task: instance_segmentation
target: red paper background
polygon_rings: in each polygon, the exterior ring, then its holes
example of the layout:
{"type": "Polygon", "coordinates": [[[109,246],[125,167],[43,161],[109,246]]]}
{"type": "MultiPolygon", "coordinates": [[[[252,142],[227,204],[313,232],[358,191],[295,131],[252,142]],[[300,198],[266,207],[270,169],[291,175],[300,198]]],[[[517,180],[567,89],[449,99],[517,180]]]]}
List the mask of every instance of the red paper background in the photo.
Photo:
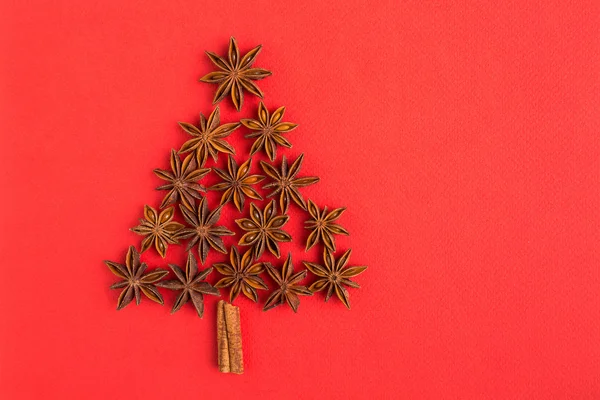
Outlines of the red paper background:
{"type": "MultiPolygon", "coordinates": [[[[305,2],[101,1],[2,1],[0,12],[1,73],[0,78],[1,195],[0,396],[4,399],[39,398],[329,398],[598,398],[600,394],[600,227],[599,8],[597,2],[503,2],[495,7],[474,2],[316,1],[305,2]],[[115,280],[101,260],[122,261],[128,245],[141,243],[128,229],[136,224],[145,203],[157,206],[162,198],[152,168],[167,168],[169,151],[187,140],[176,121],[197,122],[199,112],[209,113],[215,87],[196,80],[213,68],[202,51],[226,52],[228,36],[237,36],[243,52],[260,43],[265,46],[255,65],[273,70],[273,76],[260,82],[268,108],[287,105],[286,119],[301,124],[289,137],[294,146],[287,155],[305,154],[304,175],[319,175],[322,182],[302,192],[322,205],[349,207],[340,221],[353,235],[339,240],[339,249],[353,248],[352,265],[369,265],[351,294],[351,312],[336,299],[324,304],[322,293],[302,300],[297,316],[284,306],[264,314],[259,306],[240,298],[246,370],[243,376],[221,375],[216,368],[215,298],[208,299],[206,316],[200,321],[189,304],[173,317],[168,314],[174,298],[165,292],[165,308],[145,300],[116,313],[117,292],[107,290],[115,280]]],[[[255,114],[258,101],[248,96],[242,113],[235,113],[229,100],[222,103],[224,123],[255,114]]],[[[303,260],[318,260],[319,253],[285,244],[282,252],[292,251],[297,269],[303,260]]],[[[293,207],[289,232],[303,241],[302,214],[293,207]]],[[[250,146],[241,128],[230,137],[241,159],[250,146]]],[[[169,251],[168,261],[182,264],[185,256],[180,248],[169,251]]],[[[164,264],[152,251],[143,257],[152,268],[164,264]]],[[[228,205],[223,219],[240,217],[228,205]]]]}

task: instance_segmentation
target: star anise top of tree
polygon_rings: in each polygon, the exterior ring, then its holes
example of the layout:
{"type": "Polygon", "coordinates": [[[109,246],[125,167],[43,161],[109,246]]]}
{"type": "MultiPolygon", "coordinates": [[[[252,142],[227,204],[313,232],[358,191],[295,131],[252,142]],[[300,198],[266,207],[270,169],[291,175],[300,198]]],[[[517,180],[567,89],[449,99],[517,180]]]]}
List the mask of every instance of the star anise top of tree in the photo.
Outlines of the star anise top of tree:
{"type": "Polygon", "coordinates": [[[147,205],[144,208],[144,213],[145,219],[140,219],[140,225],[130,229],[134,232],[142,236],[146,236],[142,242],[141,252],[144,252],[154,244],[158,253],[164,258],[169,244],[179,244],[176,238],[177,232],[185,226],[172,220],[174,215],[174,208],[170,207],[165,209],[158,214],[156,210],[147,205]]]}
{"type": "Polygon", "coordinates": [[[170,190],[164,198],[160,206],[161,209],[180,200],[182,204],[192,209],[194,204],[194,199],[202,199],[200,192],[205,192],[206,188],[197,182],[210,172],[210,168],[197,168],[197,164],[194,158],[195,154],[190,154],[184,158],[183,163],[176,151],[172,149],[171,152],[170,163],[172,172],[160,169],[155,169],[154,172],[159,178],[169,182],[166,184],[158,187],[157,190],[170,190]]]}
{"type": "Polygon", "coordinates": [[[276,206],[273,200],[261,211],[254,203],[250,207],[250,218],[237,219],[236,222],[240,228],[247,232],[241,238],[238,244],[242,246],[252,246],[252,252],[254,255],[254,259],[257,259],[263,254],[265,247],[279,259],[280,253],[278,242],[288,242],[292,240],[291,235],[281,229],[289,220],[289,215],[276,215],[276,206]]]}
{"type": "Polygon", "coordinates": [[[202,263],[204,263],[211,247],[218,252],[225,254],[228,253],[220,236],[230,236],[235,234],[225,227],[216,224],[220,217],[222,207],[220,206],[211,212],[209,211],[206,198],[202,198],[196,209],[190,209],[180,204],[180,209],[188,226],[179,231],[177,235],[178,239],[190,239],[185,250],[189,251],[194,245],[198,244],[198,253],[201,259],[202,263]]]}
{"type": "Polygon", "coordinates": [[[263,280],[259,275],[264,271],[263,263],[258,263],[252,264],[252,252],[248,251],[241,256],[235,246],[232,246],[230,253],[230,264],[222,263],[216,263],[214,266],[220,274],[225,276],[214,285],[218,288],[231,287],[230,294],[230,302],[232,303],[241,291],[247,297],[255,302],[257,301],[258,297],[256,290],[260,289],[264,290],[269,289],[263,280]]]}
{"type": "Polygon", "coordinates": [[[129,304],[135,296],[137,306],[141,299],[141,292],[150,299],[162,305],[164,302],[162,296],[155,287],[155,283],[168,274],[168,271],[161,269],[156,269],[146,273],[147,265],[144,263],[140,263],[140,255],[134,247],[130,246],[127,253],[125,261],[125,265],[109,261],[104,261],[111,272],[122,280],[112,285],[109,289],[123,289],[118,298],[117,305],[117,310],[120,310],[129,304]]]}
{"type": "Polygon", "coordinates": [[[204,310],[203,294],[208,294],[218,296],[220,295],[219,290],[203,280],[212,272],[213,268],[204,269],[199,271],[197,261],[191,252],[189,252],[184,273],[180,267],[174,264],[168,264],[177,279],[159,282],[157,286],[173,290],[179,290],[181,291],[175,302],[171,311],[172,314],[178,311],[186,303],[191,299],[199,317],[202,318],[204,310]]]}
{"type": "Polygon", "coordinates": [[[325,248],[324,253],[324,266],[308,262],[304,262],[307,269],[320,278],[309,287],[310,292],[317,292],[328,288],[325,300],[327,302],[334,292],[349,310],[350,304],[349,294],[344,286],[348,286],[354,288],[360,288],[359,284],[349,279],[360,274],[366,270],[367,266],[358,266],[346,267],[348,263],[351,253],[351,249],[347,250],[336,262],[332,252],[325,248]]]}
{"type": "Polygon", "coordinates": [[[305,154],[301,154],[292,164],[288,170],[287,160],[284,155],[283,158],[280,171],[264,161],[260,162],[261,166],[264,171],[273,181],[263,187],[264,189],[275,188],[267,197],[271,197],[279,193],[280,195],[280,207],[283,213],[287,212],[291,198],[297,205],[306,211],[306,204],[298,188],[308,186],[319,182],[319,177],[296,177],[300,170],[305,154]]]}
{"type": "Polygon", "coordinates": [[[228,136],[236,129],[240,126],[240,123],[229,123],[220,125],[220,108],[217,106],[210,115],[207,121],[202,112],[200,115],[200,126],[197,127],[192,124],[181,122],[178,123],[184,131],[193,136],[193,138],[184,143],[178,153],[184,153],[193,151],[195,152],[197,164],[201,167],[205,164],[209,153],[215,162],[217,161],[219,152],[229,154],[235,154],[234,148],[227,142],[223,139],[228,136]]]}
{"type": "Polygon", "coordinates": [[[265,304],[263,311],[266,311],[287,302],[294,312],[297,312],[300,301],[298,295],[312,295],[312,292],[305,286],[297,284],[307,276],[307,270],[300,271],[294,274],[291,253],[288,253],[288,257],[284,263],[281,272],[274,267],[269,263],[265,263],[266,271],[279,287],[270,295],[265,304]]]}
{"type": "Polygon", "coordinates": [[[206,52],[211,61],[221,70],[212,72],[200,78],[200,81],[219,85],[213,100],[213,104],[218,103],[230,93],[234,105],[239,112],[242,107],[244,98],[243,89],[263,99],[263,94],[253,81],[262,79],[271,75],[270,71],[258,68],[251,68],[262,47],[260,45],[251,50],[241,58],[238,46],[235,39],[231,36],[229,45],[228,58],[227,60],[211,52],[206,52]]]}
{"type": "Polygon", "coordinates": [[[263,148],[271,161],[275,161],[277,145],[288,148],[292,147],[291,143],[282,135],[296,128],[297,124],[286,122],[281,122],[285,111],[285,107],[280,107],[270,116],[269,112],[261,100],[258,109],[258,120],[250,119],[242,119],[241,122],[246,128],[256,131],[244,136],[247,138],[257,138],[253,144],[251,150],[251,156],[263,148]]]}
{"type": "Polygon", "coordinates": [[[338,224],[334,223],[343,213],[347,209],[343,208],[337,208],[328,213],[325,206],[322,211],[309,199],[308,203],[308,210],[311,218],[305,222],[305,228],[311,230],[312,230],[307,239],[306,250],[307,251],[316,244],[320,242],[323,242],[326,248],[332,252],[336,251],[334,234],[343,235],[349,235],[348,231],[338,224]]]}
{"type": "Polygon", "coordinates": [[[259,175],[249,175],[251,166],[251,158],[244,162],[239,167],[231,154],[228,159],[228,172],[218,168],[214,168],[214,172],[224,181],[209,187],[209,190],[224,191],[219,204],[224,205],[232,200],[240,213],[243,209],[246,196],[253,199],[262,200],[262,196],[251,186],[262,181],[266,177],[259,175]]]}

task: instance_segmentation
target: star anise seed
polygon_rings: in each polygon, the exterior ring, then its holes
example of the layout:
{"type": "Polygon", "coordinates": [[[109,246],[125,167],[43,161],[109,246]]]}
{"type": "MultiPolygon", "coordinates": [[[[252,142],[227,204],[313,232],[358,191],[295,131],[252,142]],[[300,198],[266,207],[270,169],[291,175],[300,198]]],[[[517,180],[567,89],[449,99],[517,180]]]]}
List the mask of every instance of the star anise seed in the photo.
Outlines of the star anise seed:
{"type": "Polygon", "coordinates": [[[214,285],[218,288],[231,287],[230,294],[230,301],[232,304],[241,291],[247,297],[255,302],[259,299],[256,290],[260,289],[264,290],[269,289],[263,280],[259,275],[264,271],[263,263],[258,263],[252,264],[252,252],[248,251],[241,256],[235,246],[232,246],[230,253],[230,264],[221,263],[217,263],[213,265],[219,273],[225,276],[214,285]]]}
{"type": "Polygon", "coordinates": [[[220,125],[220,108],[217,106],[210,115],[207,121],[202,112],[200,115],[200,126],[198,127],[188,123],[182,122],[178,122],[183,130],[194,137],[183,144],[178,153],[184,153],[192,151],[195,152],[197,164],[201,167],[205,164],[209,153],[215,162],[218,160],[218,153],[235,154],[234,148],[227,142],[223,139],[228,136],[236,129],[240,126],[240,123],[229,123],[220,125]]]}
{"type": "Polygon", "coordinates": [[[286,213],[288,209],[291,198],[297,205],[306,211],[306,204],[298,188],[308,186],[319,182],[319,177],[305,177],[297,178],[296,176],[299,172],[305,155],[301,154],[292,164],[290,168],[288,169],[286,156],[283,156],[280,172],[271,165],[263,161],[259,162],[264,172],[274,181],[262,187],[265,189],[274,188],[273,192],[267,195],[267,198],[280,193],[280,206],[282,213],[286,213]]]}
{"type": "Polygon", "coordinates": [[[164,259],[169,244],[178,244],[176,237],[178,231],[184,227],[182,224],[172,221],[174,214],[174,208],[170,207],[163,210],[159,215],[153,207],[146,205],[144,208],[144,213],[145,219],[140,219],[140,225],[130,230],[142,236],[146,236],[142,242],[141,252],[144,252],[154,244],[157,251],[164,259]]]}
{"type": "Polygon", "coordinates": [[[253,144],[251,150],[251,155],[253,155],[263,148],[271,161],[274,161],[276,157],[277,146],[282,146],[288,148],[292,147],[291,143],[282,135],[294,129],[299,125],[288,122],[281,122],[285,111],[285,107],[279,107],[271,116],[261,100],[258,109],[258,120],[250,119],[242,119],[241,123],[250,130],[257,131],[246,135],[245,138],[257,138],[253,144]]]}
{"type": "Polygon", "coordinates": [[[213,104],[218,103],[230,93],[234,105],[239,112],[242,107],[244,98],[243,89],[263,99],[263,94],[253,81],[262,79],[271,75],[270,71],[263,69],[251,67],[260,51],[263,46],[260,45],[251,50],[240,59],[239,49],[235,39],[231,36],[229,45],[228,60],[208,51],[206,53],[210,59],[220,70],[208,74],[199,79],[200,81],[219,85],[213,100],[213,104]]]}
{"type": "Polygon", "coordinates": [[[191,300],[199,317],[202,318],[204,310],[203,294],[208,294],[218,296],[220,295],[219,290],[203,280],[212,272],[213,268],[198,271],[198,264],[193,254],[189,251],[184,274],[180,267],[174,264],[168,264],[177,279],[175,280],[168,280],[159,282],[157,286],[173,290],[179,290],[181,291],[174,304],[170,314],[172,314],[178,311],[186,303],[191,300]]]}
{"type": "Polygon", "coordinates": [[[177,239],[186,239],[191,238],[186,247],[186,251],[189,251],[194,245],[198,244],[198,253],[202,263],[204,263],[211,247],[218,252],[225,254],[228,253],[220,236],[230,236],[235,234],[225,227],[216,224],[220,217],[222,206],[220,206],[211,212],[209,212],[206,198],[202,198],[196,210],[190,209],[180,204],[180,209],[188,226],[179,231],[177,235],[177,239]]]}
{"type": "Polygon", "coordinates": [[[337,208],[328,213],[325,206],[322,211],[309,199],[308,203],[308,210],[311,218],[305,222],[305,229],[312,230],[307,239],[306,250],[307,251],[319,242],[323,242],[326,248],[332,252],[336,251],[334,234],[343,235],[349,235],[348,231],[338,224],[334,223],[343,213],[346,209],[344,208],[337,208]]]}
{"type": "Polygon", "coordinates": [[[289,215],[276,215],[276,203],[272,200],[262,211],[254,204],[252,203],[250,207],[250,218],[237,219],[236,222],[240,228],[247,232],[241,238],[238,244],[242,246],[251,246],[255,261],[263,254],[265,247],[279,259],[280,253],[278,242],[288,242],[292,240],[291,236],[286,232],[281,229],[289,220],[289,215]]]}
{"type": "Polygon", "coordinates": [[[145,273],[147,266],[145,263],[140,263],[140,255],[134,247],[130,246],[127,253],[125,261],[125,265],[109,261],[103,261],[113,274],[123,280],[111,285],[110,289],[123,289],[117,301],[117,310],[120,310],[129,304],[135,296],[137,306],[141,300],[141,292],[150,299],[162,305],[164,302],[162,296],[155,287],[155,283],[168,274],[168,270],[158,269],[145,273]]]}
{"type": "Polygon", "coordinates": [[[209,187],[209,190],[224,191],[219,204],[224,205],[232,200],[240,213],[243,209],[246,196],[253,199],[262,200],[262,196],[251,186],[262,181],[266,177],[259,175],[249,175],[252,159],[250,158],[239,166],[230,154],[228,161],[228,170],[227,172],[218,168],[214,168],[214,172],[224,181],[209,187]]]}
{"type": "Polygon", "coordinates": [[[200,192],[206,192],[206,188],[197,182],[210,172],[210,168],[197,168],[197,164],[194,158],[194,154],[187,155],[182,162],[176,151],[172,149],[171,152],[170,163],[172,172],[160,169],[155,169],[154,172],[160,179],[170,182],[155,189],[159,190],[170,190],[164,198],[160,206],[161,209],[180,200],[182,204],[190,208],[194,206],[194,199],[202,199],[200,192]]]}
{"type": "Polygon", "coordinates": [[[334,292],[347,308],[350,309],[350,303],[349,294],[344,285],[355,288],[360,288],[359,284],[349,279],[360,274],[366,270],[367,266],[354,266],[346,268],[351,254],[351,249],[347,250],[336,262],[332,253],[328,249],[324,249],[324,266],[308,262],[304,262],[307,269],[320,278],[309,287],[309,290],[314,293],[328,288],[325,300],[327,302],[334,292]]]}
{"type": "Polygon", "coordinates": [[[312,292],[305,286],[297,284],[306,277],[308,271],[304,270],[294,274],[291,253],[288,253],[288,257],[284,263],[281,272],[274,267],[269,263],[265,263],[266,271],[279,287],[269,296],[262,311],[266,311],[287,302],[294,312],[297,312],[300,301],[298,295],[312,295],[312,292]]]}

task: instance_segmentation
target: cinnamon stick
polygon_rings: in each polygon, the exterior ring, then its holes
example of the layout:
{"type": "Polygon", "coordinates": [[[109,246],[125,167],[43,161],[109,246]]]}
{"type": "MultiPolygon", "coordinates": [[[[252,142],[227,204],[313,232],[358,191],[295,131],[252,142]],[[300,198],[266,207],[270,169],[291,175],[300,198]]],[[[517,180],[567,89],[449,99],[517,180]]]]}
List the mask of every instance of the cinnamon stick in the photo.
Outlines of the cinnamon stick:
{"type": "Polygon", "coordinates": [[[219,368],[220,372],[226,373],[230,373],[229,353],[225,321],[224,312],[224,307],[225,303],[222,299],[218,302],[217,313],[217,329],[218,351],[218,360],[219,368]]]}
{"type": "Polygon", "coordinates": [[[218,360],[220,372],[228,373],[243,374],[243,361],[241,332],[239,308],[221,300],[218,304],[217,317],[218,360]]]}

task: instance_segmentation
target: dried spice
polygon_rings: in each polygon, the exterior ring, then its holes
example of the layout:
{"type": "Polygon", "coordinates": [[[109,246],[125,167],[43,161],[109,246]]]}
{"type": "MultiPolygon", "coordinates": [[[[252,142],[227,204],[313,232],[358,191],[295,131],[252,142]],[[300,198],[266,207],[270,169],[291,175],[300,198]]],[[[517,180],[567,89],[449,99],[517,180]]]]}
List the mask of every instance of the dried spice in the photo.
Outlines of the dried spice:
{"type": "Polygon", "coordinates": [[[236,247],[232,246],[230,253],[230,264],[221,263],[217,263],[213,265],[221,275],[225,276],[214,285],[218,288],[231,287],[230,294],[230,301],[232,304],[241,291],[247,297],[255,302],[257,301],[258,297],[256,290],[259,289],[266,290],[268,288],[263,280],[259,275],[265,270],[262,263],[252,264],[252,252],[248,251],[241,257],[236,247]]]}
{"type": "Polygon", "coordinates": [[[296,128],[297,124],[281,121],[285,112],[285,107],[279,107],[271,116],[261,100],[258,109],[258,120],[250,119],[242,119],[241,123],[250,130],[257,131],[246,135],[245,138],[257,138],[253,144],[251,150],[251,156],[263,148],[271,161],[275,161],[277,145],[288,148],[292,147],[291,143],[282,135],[296,128]]]}
{"type": "Polygon", "coordinates": [[[117,306],[117,310],[120,310],[129,304],[135,296],[137,306],[141,300],[141,292],[150,299],[162,305],[164,303],[162,296],[155,287],[155,283],[168,274],[168,270],[158,269],[145,273],[147,266],[145,263],[140,263],[140,255],[134,247],[130,246],[127,253],[125,261],[125,265],[109,261],[104,261],[112,273],[123,280],[111,285],[110,289],[123,289],[118,299],[117,306]]]}
{"type": "Polygon", "coordinates": [[[209,211],[206,198],[202,198],[196,210],[190,209],[180,204],[180,209],[189,227],[184,228],[177,233],[177,239],[190,239],[185,250],[189,251],[194,245],[198,244],[198,253],[203,264],[206,260],[210,247],[223,254],[228,253],[220,236],[230,236],[235,234],[225,227],[216,224],[220,217],[222,207],[220,206],[211,212],[209,211]]]}
{"type": "Polygon", "coordinates": [[[297,312],[300,301],[298,295],[312,295],[312,292],[304,286],[297,284],[306,277],[308,271],[304,270],[294,274],[294,270],[292,262],[291,253],[288,253],[288,257],[284,263],[281,272],[274,267],[269,263],[265,263],[266,270],[270,276],[276,283],[280,287],[270,295],[265,304],[263,311],[269,310],[286,302],[291,307],[294,312],[297,312]]]}
{"type": "Polygon", "coordinates": [[[146,205],[144,208],[144,213],[145,219],[140,219],[140,225],[130,230],[145,237],[142,243],[141,252],[144,252],[154,244],[158,253],[164,258],[169,244],[178,244],[176,237],[178,231],[184,227],[182,224],[172,221],[174,214],[174,208],[170,207],[163,210],[159,215],[153,207],[146,205]]]}
{"type": "Polygon", "coordinates": [[[337,208],[328,213],[326,207],[321,211],[309,198],[308,203],[308,210],[311,218],[305,222],[305,228],[312,231],[307,239],[306,250],[307,251],[319,242],[323,242],[326,248],[332,252],[336,251],[334,234],[343,235],[349,235],[348,231],[338,224],[334,223],[343,213],[346,209],[344,208],[337,208]]]}
{"type": "Polygon", "coordinates": [[[242,343],[240,318],[239,308],[221,300],[218,302],[217,313],[217,334],[219,372],[240,374],[244,373],[243,362],[242,343]]]}
{"type": "Polygon", "coordinates": [[[180,200],[183,205],[190,208],[194,207],[194,199],[202,199],[200,192],[206,192],[206,188],[197,182],[210,172],[210,168],[197,168],[197,164],[194,158],[194,154],[187,155],[182,162],[176,151],[172,149],[171,152],[170,163],[172,172],[160,169],[155,169],[154,172],[158,177],[169,182],[169,183],[158,187],[157,190],[170,190],[164,198],[160,206],[161,209],[180,200]]]}
{"type": "Polygon", "coordinates": [[[191,299],[199,317],[202,318],[204,310],[203,294],[208,294],[218,296],[220,295],[219,290],[203,280],[212,272],[213,268],[204,269],[199,271],[197,261],[191,252],[189,252],[184,273],[179,266],[172,264],[168,264],[177,279],[159,282],[157,286],[166,288],[172,290],[177,290],[181,291],[174,304],[170,314],[172,314],[178,311],[186,303],[191,299]]]}
{"type": "Polygon", "coordinates": [[[228,170],[227,172],[218,168],[214,168],[215,173],[224,181],[214,185],[209,188],[209,190],[224,191],[219,204],[224,205],[232,200],[240,213],[243,208],[246,196],[253,199],[262,200],[262,196],[251,186],[264,180],[264,176],[258,175],[249,175],[251,167],[252,158],[238,166],[234,158],[230,155],[228,161],[228,170]]]}
{"type": "Polygon", "coordinates": [[[220,70],[208,74],[202,77],[200,81],[219,85],[213,100],[213,104],[218,103],[230,93],[234,105],[239,112],[242,107],[244,98],[243,89],[263,99],[263,94],[253,81],[262,79],[271,75],[270,71],[259,68],[251,68],[262,47],[260,45],[251,50],[240,59],[239,49],[235,39],[231,36],[229,45],[228,60],[208,51],[206,53],[210,59],[220,70]]]}
{"type": "Polygon", "coordinates": [[[343,302],[346,307],[350,310],[350,305],[349,294],[345,288],[344,285],[354,288],[360,288],[359,284],[350,280],[349,278],[359,275],[368,268],[365,266],[359,266],[345,267],[348,263],[351,253],[351,249],[347,250],[337,261],[334,258],[333,253],[326,249],[324,250],[324,266],[308,262],[304,262],[307,269],[317,276],[321,278],[312,284],[309,288],[312,293],[320,291],[326,288],[328,289],[325,301],[328,301],[334,291],[339,299],[343,302]]]}
{"type": "Polygon", "coordinates": [[[297,178],[296,176],[299,172],[305,155],[301,154],[292,164],[288,170],[286,157],[283,156],[280,172],[269,164],[263,161],[260,162],[261,166],[264,171],[273,181],[262,188],[266,189],[274,187],[274,191],[267,196],[267,198],[280,193],[280,206],[282,213],[287,213],[290,201],[290,198],[299,206],[306,211],[306,203],[297,188],[308,186],[319,182],[319,177],[305,177],[297,178]]]}
{"type": "Polygon", "coordinates": [[[195,153],[198,166],[202,167],[210,154],[215,162],[218,160],[218,153],[235,154],[234,148],[227,142],[223,139],[228,136],[236,129],[240,126],[240,123],[229,123],[220,125],[220,108],[217,106],[210,115],[207,121],[203,114],[200,112],[200,123],[199,127],[183,122],[178,122],[183,130],[194,137],[183,144],[178,153],[184,153],[194,151],[195,153]]]}
{"type": "Polygon", "coordinates": [[[288,242],[292,240],[291,236],[286,232],[281,229],[289,220],[289,216],[285,215],[276,215],[276,206],[273,200],[262,211],[253,203],[250,207],[250,218],[237,219],[236,222],[240,228],[247,232],[243,235],[238,244],[242,246],[252,246],[252,252],[256,261],[263,253],[266,246],[272,254],[279,258],[280,254],[278,242],[288,242]]]}
{"type": "MultiPolygon", "coordinates": [[[[124,265],[105,260],[109,269],[121,279],[110,289],[122,289],[117,304],[118,311],[134,300],[140,304],[142,294],[163,305],[163,298],[156,287],[178,291],[171,313],[175,313],[190,301],[201,319],[204,312],[204,294],[221,296],[219,288],[229,288],[229,299],[231,303],[242,293],[254,302],[258,301],[258,290],[268,290],[267,285],[260,275],[266,270],[276,285],[263,306],[264,312],[285,303],[295,312],[299,311],[300,295],[309,295],[327,289],[325,302],[335,293],[346,307],[351,308],[347,287],[360,288],[351,278],[367,270],[366,266],[347,266],[351,250],[346,251],[336,262],[334,255],[336,250],[335,235],[349,235],[348,231],[337,223],[346,208],[320,209],[312,200],[304,201],[300,188],[320,182],[317,176],[298,177],[304,158],[304,153],[289,164],[285,154],[279,166],[272,165],[281,151],[293,147],[286,134],[297,128],[297,123],[283,122],[286,107],[275,108],[272,114],[260,100],[257,117],[221,125],[220,110],[218,104],[207,118],[201,113],[198,126],[184,122],[178,122],[182,129],[191,136],[178,151],[170,150],[170,170],[155,169],[154,173],[165,182],[156,189],[167,191],[159,207],[160,212],[149,206],[144,206],[144,219],[131,231],[144,236],[139,254],[133,246],[129,248],[124,265]],[[250,203],[250,216],[234,220],[244,233],[237,243],[250,248],[242,254],[232,245],[229,254],[229,262],[215,263],[212,268],[199,270],[197,258],[193,255],[193,247],[197,245],[199,262],[205,263],[211,248],[219,253],[228,254],[223,237],[235,235],[226,226],[218,225],[223,206],[231,201],[240,213],[248,203],[245,199],[264,200],[254,186],[266,179],[263,175],[251,175],[252,158],[238,165],[234,158],[236,150],[226,140],[241,125],[248,129],[244,137],[254,140],[249,157],[263,151],[271,162],[259,162],[269,180],[262,189],[272,189],[266,198],[280,197],[271,200],[262,208],[250,203]],[[290,252],[280,269],[270,263],[258,261],[267,248],[275,257],[280,258],[280,243],[292,241],[292,236],[282,229],[290,219],[287,213],[292,201],[311,215],[304,223],[310,233],[307,239],[306,252],[322,242],[324,249],[324,265],[304,261],[307,270],[295,272],[290,252]],[[153,246],[164,259],[169,245],[188,239],[186,249],[188,253],[185,269],[173,264],[168,264],[175,278],[161,281],[170,272],[159,268],[146,274],[147,266],[140,262],[140,253],[153,246]],[[227,169],[212,168],[221,181],[206,189],[200,182],[212,169],[204,167],[210,155],[216,163],[220,153],[227,154],[227,169]],[[211,211],[206,198],[201,194],[208,190],[221,191],[220,206],[211,211]],[[222,276],[214,286],[205,281],[214,267],[222,276]],[[187,226],[174,221],[174,204],[178,204],[187,226]],[[301,284],[309,272],[317,276],[317,280],[308,287],[301,284]],[[277,203],[282,214],[277,214],[277,203]]],[[[205,52],[218,69],[202,77],[201,81],[218,85],[213,101],[214,106],[230,94],[235,108],[241,111],[245,90],[263,99],[263,94],[254,81],[272,75],[270,71],[252,66],[261,50],[260,44],[241,57],[237,43],[232,36],[227,57],[205,52]]],[[[239,308],[219,300],[217,311],[218,364],[220,372],[241,374],[244,370],[239,308]]]]}

